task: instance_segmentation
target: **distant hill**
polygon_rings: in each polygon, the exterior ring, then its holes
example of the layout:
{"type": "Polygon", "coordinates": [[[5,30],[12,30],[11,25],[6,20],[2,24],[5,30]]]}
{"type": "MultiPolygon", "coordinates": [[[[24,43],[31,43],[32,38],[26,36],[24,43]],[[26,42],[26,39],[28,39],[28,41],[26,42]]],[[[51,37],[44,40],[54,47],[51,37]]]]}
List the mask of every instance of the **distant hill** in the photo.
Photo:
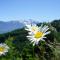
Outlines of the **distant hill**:
{"type": "MultiPolygon", "coordinates": [[[[23,28],[24,26],[23,20],[22,22],[16,21],[12,21],[6,22],[0,21],[0,34],[9,32],[14,30],[23,28]]],[[[56,30],[60,32],[60,20],[55,20],[50,23],[54,28],[55,26],[56,30]]],[[[32,21],[33,24],[37,24],[40,23],[32,20],[31,20],[29,21],[32,21]]]]}
{"type": "MultiPolygon", "coordinates": [[[[19,29],[24,27],[24,23],[23,22],[25,21],[18,22],[20,21],[10,21],[8,22],[0,21],[0,34],[9,32],[14,30],[19,29]]],[[[39,22],[33,21],[32,22],[32,23],[37,24],[39,22]]],[[[29,21],[29,20],[28,19],[28,21],[29,21]]]]}
{"type": "Polygon", "coordinates": [[[18,22],[20,21],[12,21],[6,22],[0,21],[0,34],[3,33],[9,32],[13,30],[22,28],[24,25],[25,24],[18,22]]]}
{"type": "Polygon", "coordinates": [[[51,25],[56,28],[57,31],[60,32],[60,18],[59,20],[55,20],[51,22],[51,25]]]}

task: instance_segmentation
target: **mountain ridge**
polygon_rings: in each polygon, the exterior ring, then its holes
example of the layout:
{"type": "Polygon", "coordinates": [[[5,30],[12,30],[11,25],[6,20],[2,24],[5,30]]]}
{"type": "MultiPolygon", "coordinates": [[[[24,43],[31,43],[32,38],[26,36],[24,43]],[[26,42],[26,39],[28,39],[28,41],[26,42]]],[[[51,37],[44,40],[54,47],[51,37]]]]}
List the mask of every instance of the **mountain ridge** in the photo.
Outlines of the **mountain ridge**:
{"type": "MultiPolygon", "coordinates": [[[[23,28],[25,26],[24,23],[26,21],[19,20],[21,21],[0,21],[0,34],[9,32],[14,30],[23,28]]],[[[39,22],[33,21],[32,22],[33,24],[37,24],[39,22]]],[[[30,21],[31,23],[31,20],[27,20],[30,21]]]]}
{"type": "Polygon", "coordinates": [[[7,21],[9,22],[0,21],[0,34],[3,33],[9,32],[16,29],[20,29],[20,28],[24,27],[24,24],[18,21],[7,21]]]}

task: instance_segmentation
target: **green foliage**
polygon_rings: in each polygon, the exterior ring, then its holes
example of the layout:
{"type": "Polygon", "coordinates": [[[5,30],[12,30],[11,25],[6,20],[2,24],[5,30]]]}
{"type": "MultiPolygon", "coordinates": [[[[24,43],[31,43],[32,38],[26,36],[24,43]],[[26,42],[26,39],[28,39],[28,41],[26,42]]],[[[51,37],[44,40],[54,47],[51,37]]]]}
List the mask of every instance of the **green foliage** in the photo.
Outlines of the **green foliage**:
{"type": "MultiPolygon", "coordinates": [[[[8,53],[4,56],[0,56],[0,60],[59,60],[60,59],[59,55],[60,57],[60,52],[59,54],[60,50],[59,52],[60,48],[59,50],[57,45],[56,47],[56,42],[60,42],[60,32],[58,32],[59,29],[58,28],[60,27],[56,28],[58,27],[53,25],[55,24],[56,26],[55,22],[53,23],[52,21],[50,25],[50,23],[43,23],[43,25],[48,25],[50,29],[51,33],[48,35],[45,36],[48,38],[44,40],[46,41],[40,41],[38,45],[39,46],[32,46],[32,42],[31,44],[30,42],[26,37],[28,34],[28,32],[23,29],[25,28],[20,29],[10,32],[3,34],[0,35],[0,44],[2,42],[3,44],[3,42],[7,44],[10,48],[8,53]],[[56,30],[57,29],[57,32],[56,30]]],[[[40,24],[42,23],[38,24],[38,26],[42,25],[40,24]]]]}
{"type": "Polygon", "coordinates": [[[55,21],[51,22],[51,25],[56,28],[57,31],[60,32],[60,20],[53,20],[55,21]]]}

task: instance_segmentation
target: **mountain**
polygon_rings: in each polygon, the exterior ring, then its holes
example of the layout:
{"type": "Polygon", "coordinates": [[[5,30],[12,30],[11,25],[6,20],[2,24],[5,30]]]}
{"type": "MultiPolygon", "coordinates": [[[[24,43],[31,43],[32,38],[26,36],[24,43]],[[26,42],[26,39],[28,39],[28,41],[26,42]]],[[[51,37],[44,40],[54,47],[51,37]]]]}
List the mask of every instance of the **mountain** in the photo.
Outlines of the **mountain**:
{"type": "MultiPolygon", "coordinates": [[[[0,21],[0,34],[12,31],[16,29],[19,29],[24,27],[24,23],[23,22],[25,21],[20,21],[22,20],[18,21],[7,21],[9,22],[0,21]]],[[[33,21],[31,18],[30,20],[27,20],[24,22],[28,21],[29,23],[29,21],[33,23],[33,24],[37,24],[38,22],[37,21],[33,21]]]]}
{"type": "Polygon", "coordinates": [[[18,21],[12,21],[6,22],[0,21],[0,34],[3,33],[9,32],[13,30],[22,28],[24,25],[24,24],[18,21]]]}

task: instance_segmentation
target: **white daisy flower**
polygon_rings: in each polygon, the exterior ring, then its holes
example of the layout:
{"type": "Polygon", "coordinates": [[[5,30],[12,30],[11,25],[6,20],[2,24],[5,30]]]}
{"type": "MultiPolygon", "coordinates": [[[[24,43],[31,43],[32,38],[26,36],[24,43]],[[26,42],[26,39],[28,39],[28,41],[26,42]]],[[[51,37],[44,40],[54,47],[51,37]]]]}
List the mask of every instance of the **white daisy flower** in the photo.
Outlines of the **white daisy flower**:
{"type": "MultiPolygon", "coordinates": [[[[51,32],[47,30],[49,29],[48,26],[44,25],[46,26],[42,26],[41,24],[41,26],[37,28],[39,29],[32,34],[29,34],[29,36],[27,36],[30,41],[33,42],[33,45],[38,44],[38,43],[40,40],[44,41],[44,38],[47,38],[44,36],[50,33],[51,32]]],[[[31,33],[30,31],[29,33],[31,33]]]]}
{"type": "Polygon", "coordinates": [[[25,30],[29,31],[29,34],[34,33],[37,31],[38,31],[38,26],[35,24],[26,24],[25,30]]]}
{"type": "Polygon", "coordinates": [[[8,51],[9,47],[4,43],[0,43],[0,56],[3,55],[5,55],[8,51]]]}

